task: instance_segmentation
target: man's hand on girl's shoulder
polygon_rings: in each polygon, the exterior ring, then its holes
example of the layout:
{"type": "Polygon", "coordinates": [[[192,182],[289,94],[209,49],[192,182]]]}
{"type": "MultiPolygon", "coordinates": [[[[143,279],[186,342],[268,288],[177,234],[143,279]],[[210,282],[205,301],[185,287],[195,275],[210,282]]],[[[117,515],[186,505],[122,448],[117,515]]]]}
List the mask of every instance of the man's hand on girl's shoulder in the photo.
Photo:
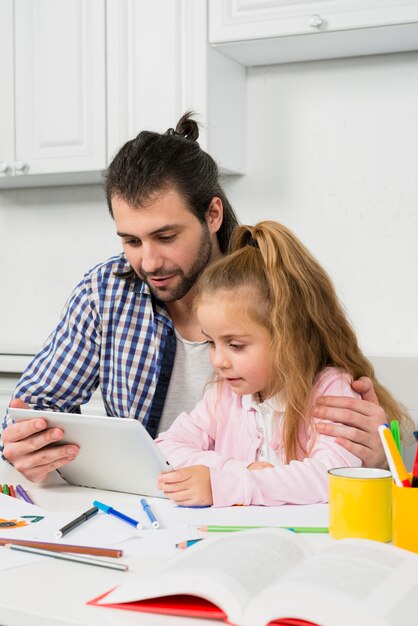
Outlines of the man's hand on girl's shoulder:
{"type": "Polygon", "coordinates": [[[362,399],[340,396],[324,396],[318,397],[312,411],[312,416],[322,420],[328,420],[332,423],[318,422],[315,427],[319,433],[334,437],[340,445],[361,459],[364,467],[376,467],[387,468],[386,458],[378,432],[378,426],[385,423],[387,419],[384,410],[379,406],[372,382],[369,378],[364,377],[352,382],[352,388],[361,395],[362,399]]]}

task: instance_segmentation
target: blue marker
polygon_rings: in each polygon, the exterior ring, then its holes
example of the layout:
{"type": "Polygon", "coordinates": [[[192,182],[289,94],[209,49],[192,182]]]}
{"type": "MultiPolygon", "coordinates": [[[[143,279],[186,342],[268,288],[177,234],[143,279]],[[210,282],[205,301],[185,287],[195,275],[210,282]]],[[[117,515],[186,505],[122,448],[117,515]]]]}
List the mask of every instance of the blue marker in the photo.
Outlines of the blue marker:
{"type": "Polygon", "coordinates": [[[213,505],[177,505],[177,508],[187,508],[196,509],[209,508],[213,505]]]}
{"type": "Polygon", "coordinates": [[[160,525],[153,512],[150,506],[145,498],[141,498],[140,503],[144,511],[147,515],[151,523],[153,528],[157,529],[161,526],[160,525]]]}
{"type": "Polygon", "coordinates": [[[105,513],[110,514],[134,526],[139,530],[143,530],[143,524],[124,514],[116,510],[112,507],[102,503],[98,501],[94,501],[92,505],[96,507],[105,513]]]}

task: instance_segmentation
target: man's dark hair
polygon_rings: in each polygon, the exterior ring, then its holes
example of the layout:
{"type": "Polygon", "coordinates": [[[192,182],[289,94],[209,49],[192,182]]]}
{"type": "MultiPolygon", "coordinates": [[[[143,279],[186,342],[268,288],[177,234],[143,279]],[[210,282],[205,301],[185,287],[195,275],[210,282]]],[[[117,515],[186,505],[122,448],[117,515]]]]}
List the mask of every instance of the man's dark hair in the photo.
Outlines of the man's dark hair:
{"type": "Polygon", "coordinates": [[[193,113],[187,112],[180,119],[175,130],[170,128],[163,134],[147,131],[143,131],[135,138],[124,144],[112,161],[105,174],[105,192],[110,213],[113,217],[111,198],[117,194],[132,206],[137,206],[158,192],[173,187],[185,199],[193,214],[204,224],[212,197],[219,197],[223,205],[223,222],[217,234],[219,245],[222,252],[227,251],[231,234],[238,222],[235,213],[226,196],[219,182],[219,174],[217,165],[211,156],[201,149],[197,141],[199,134],[198,123],[191,117],[193,113]]]}

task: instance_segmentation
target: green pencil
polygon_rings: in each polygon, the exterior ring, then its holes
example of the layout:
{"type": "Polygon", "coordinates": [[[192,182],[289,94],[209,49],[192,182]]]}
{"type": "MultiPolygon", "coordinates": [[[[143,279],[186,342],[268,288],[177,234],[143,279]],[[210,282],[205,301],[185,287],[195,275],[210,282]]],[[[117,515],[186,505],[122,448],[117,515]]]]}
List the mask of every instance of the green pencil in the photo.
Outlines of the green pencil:
{"type": "Polygon", "coordinates": [[[198,530],[205,532],[233,532],[247,530],[251,529],[272,528],[277,528],[284,529],[292,531],[296,533],[320,533],[324,534],[329,532],[329,529],[326,527],[307,527],[285,526],[223,526],[210,525],[206,526],[199,526],[198,530]]]}
{"type": "Polygon", "coordinates": [[[396,445],[398,449],[398,450],[402,455],[401,439],[400,432],[399,421],[395,419],[390,422],[390,429],[396,445]]]}

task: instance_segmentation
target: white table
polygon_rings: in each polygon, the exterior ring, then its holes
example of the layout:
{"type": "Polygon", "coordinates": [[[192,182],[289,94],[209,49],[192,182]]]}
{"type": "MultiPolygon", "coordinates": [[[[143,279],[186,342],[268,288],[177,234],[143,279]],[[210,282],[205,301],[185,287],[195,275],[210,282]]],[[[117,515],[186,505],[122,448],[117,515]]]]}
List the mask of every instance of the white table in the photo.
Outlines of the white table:
{"type": "MultiPolygon", "coordinates": [[[[0,626],[100,626],[117,624],[121,626],[165,626],[184,626],[185,618],[150,614],[88,606],[86,602],[114,586],[126,582],[137,573],[160,562],[165,556],[125,556],[119,559],[129,565],[129,572],[121,572],[53,559],[46,559],[33,564],[0,571],[0,626]]],[[[7,463],[0,461],[0,484],[22,484],[29,492],[38,506],[54,511],[85,510],[90,507],[93,499],[114,503],[123,510],[137,504],[138,496],[76,487],[64,483],[57,474],[52,475],[45,485],[38,486],[27,481],[7,463]]],[[[333,540],[325,535],[305,535],[304,539],[319,547],[333,540]]],[[[187,618],[187,626],[213,626],[214,621],[187,618]]]]}

